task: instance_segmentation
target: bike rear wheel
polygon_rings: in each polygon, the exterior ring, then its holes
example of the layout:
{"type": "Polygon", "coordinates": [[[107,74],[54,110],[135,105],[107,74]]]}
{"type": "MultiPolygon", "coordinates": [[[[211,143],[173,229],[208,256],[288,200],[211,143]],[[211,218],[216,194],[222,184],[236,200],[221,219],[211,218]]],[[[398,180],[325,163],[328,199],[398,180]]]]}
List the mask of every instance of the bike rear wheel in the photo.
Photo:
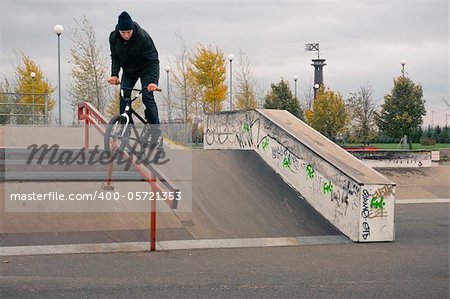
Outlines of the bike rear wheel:
{"type": "Polygon", "coordinates": [[[130,135],[130,124],[126,124],[126,117],[122,115],[115,115],[109,122],[105,131],[104,142],[104,146],[105,150],[112,153],[116,151],[123,152],[128,142],[130,135]]]}

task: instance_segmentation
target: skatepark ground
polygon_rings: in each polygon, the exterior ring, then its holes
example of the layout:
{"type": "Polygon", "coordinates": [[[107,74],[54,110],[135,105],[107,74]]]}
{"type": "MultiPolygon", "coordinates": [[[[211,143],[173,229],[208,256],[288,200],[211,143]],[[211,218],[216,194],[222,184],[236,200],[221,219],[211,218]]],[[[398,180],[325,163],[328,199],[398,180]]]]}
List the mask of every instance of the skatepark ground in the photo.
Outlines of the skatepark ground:
{"type": "MultiPolygon", "coordinates": [[[[305,246],[180,250],[128,253],[2,256],[0,260],[0,291],[3,298],[18,297],[36,298],[45,297],[176,297],[190,298],[209,297],[251,297],[391,298],[449,298],[449,212],[450,166],[436,165],[430,168],[398,169],[376,169],[397,184],[395,218],[396,237],[394,242],[370,243],[350,243],[305,246]]],[[[178,214],[158,213],[160,221],[159,236],[185,238],[228,238],[335,235],[340,233],[316,213],[272,172],[251,153],[224,153],[220,151],[211,151],[206,155],[200,150],[193,158],[193,213],[178,214]],[[221,179],[225,182],[219,186],[213,184],[221,179]],[[194,163],[202,156],[203,163],[194,163]],[[210,193],[218,195],[211,199],[210,193]],[[211,170],[220,169],[220,173],[211,170]],[[196,181],[200,175],[202,180],[196,181]]],[[[122,224],[135,229],[134,235],[138,238],[148,225],[147,216],[134,213],[124,216],[130,219],[114,224],[109,217],[118,218],[107,213],[92,213],[88,216],[74,214],[77,223],[84,219],[92,224],[103,221],[103,229],[110,229],[109,239],[121,238],[110,235],[120,230],[122,224]]],[[[48,224],[46,233],[49,241],[60,240],[53,235],[64,233],[51,230],[53,221],[61,221],[64,215],[46,215],[56,218],[49,220],[42,214],[40,219],[48,224]]],[[[14,229],[14,219],[18,213],[6,215],[1,210],[0,227],[4,230],[14,229]]],[[[2,241],[23,244],[24,240],[3,237],[2,241]]],[[[36,225],[40,220],[29,213],[25,218],[36,225]]],[[[92,236],[83,238],[98,240],[98,232],[93,231],[92,236]]],[[[24,225],[23,233],[30,232],[30,226],[24,225]]],[[[66,236],[67,240],[81,238],[80,236],[66,236]]]]}
{"type": "MultiPolygon", "coordinates": [[[[167,208],[157,216],[157,240],[219,239],[228,238],[258,238],[336,235],[341,234],[319,214],[274,172],[254,151],[213,151],[199,150],[193,152],[192,187],[192,212],[170,212],[167,208]]],[[[35,245],[149,241],[149,213],[95,213],[6,213],[4,203],[0,211],[0,245],[5,246],[14,246],[35,245]]],[[[86,182],[75,182],[70,185],[78,184],[84,190],[88,189],[86,182]]],[[[91,184],[98,188],[100,182],[91,184]]]]}

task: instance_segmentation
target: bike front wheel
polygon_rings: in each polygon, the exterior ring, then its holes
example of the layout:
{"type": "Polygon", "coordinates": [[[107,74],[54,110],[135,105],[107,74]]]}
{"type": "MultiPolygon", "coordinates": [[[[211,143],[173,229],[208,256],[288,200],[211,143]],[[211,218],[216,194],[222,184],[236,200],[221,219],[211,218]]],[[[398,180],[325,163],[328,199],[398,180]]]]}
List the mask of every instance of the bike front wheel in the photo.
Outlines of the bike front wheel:
{"type": "Polygon", "coordinates": [[[123,152],[128,142],[130,135],[130,125],[126,123],[126,117],[122,115],[115,115],[109,122],[105,131],[104,142],[104,146],[105,150],[112,153],[116,151],[123,152]]]}

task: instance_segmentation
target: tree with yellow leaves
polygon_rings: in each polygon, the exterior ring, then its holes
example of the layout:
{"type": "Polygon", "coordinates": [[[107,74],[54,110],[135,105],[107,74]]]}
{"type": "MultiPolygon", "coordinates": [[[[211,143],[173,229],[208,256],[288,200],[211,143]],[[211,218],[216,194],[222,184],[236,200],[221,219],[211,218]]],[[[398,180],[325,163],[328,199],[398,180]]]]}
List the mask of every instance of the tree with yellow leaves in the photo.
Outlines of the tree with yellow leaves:
{"type": "MultiPolygon", "coordinates": [[[[45,78],[41,69],[31,58],[23,53],[20,53],[20,63],[17,68],[16,73],[17,82],[16,89],[16,93],[28,93],[20,98],[19,102],[25,104],[35,104],[35,106],[30,106],[32,109],[21,109],[21,114],[40,114],[44,115],[45,111],[45,98],[44,93],[48,93],[49,95],[56,89],[50,85],[47,78],[45,78]],[[36,75],[33,79],[31,75],[33,73],[36,75]]],[[[47,112],[52,111],[55,101],[48,95],[47,112]]]]}
{"type": "Polygon", "coordinates": [[[222,110],[222,102],[225,100],[228,88],[225,83],[226,77],[226,67],[223,53],[217,46],[214,50],[211,46],[207,47],[200,45],[193,58],[191,58],[188,72],[202,88],[204,111],[207,112],[217,112],[222,110]]]}
{"type": "Polygon", "coordinates": [[[317,91],[316,95],[311,108],[307,108],[305,112],[308,123],[315,129],[333,141],[338,133],[343,133],[349,121],[349,114],[343,98],[340,94],[333,91],[327,88],[322,85],[317,91]]]}

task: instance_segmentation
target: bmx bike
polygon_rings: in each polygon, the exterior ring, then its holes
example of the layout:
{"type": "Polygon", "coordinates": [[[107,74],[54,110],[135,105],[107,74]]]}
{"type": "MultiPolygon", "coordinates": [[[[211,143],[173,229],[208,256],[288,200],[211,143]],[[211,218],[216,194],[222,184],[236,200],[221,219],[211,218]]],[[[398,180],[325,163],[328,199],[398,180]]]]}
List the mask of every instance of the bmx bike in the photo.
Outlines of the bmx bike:
{"type": "MultiPolygon", "coordinates": [[[[104,146],[105,150],[113,154],[117,152],[119,153],[123,152],[125,148],[130,147],[130,141],[135,142],[131,150],[135,150],[139,144],[141,151],[148,147],[154,149],[157,145],[161,151],[162,149],[162,140],[162,136],[157,136],[156,131],[152,130],[151,126],[157,126],[155,125],[151,125],[134,110],[131,105],[147,87],[140,89],[130,88],[121,86],[121,91],[123,96],[123,90],[129,90],[139,92],[133,97],[124,98],[126,104],[124,113],[113,116],[108,123],[105,131],[104,140],[104,146]],[[136,127],[132,118],[133,115],[145,125],[140,133],[136,127]],[[158,138],[161,138],[161,140],[158,144],[158,138]]],[[[155,91],[162,91],[159,87],[155,91]]]]}

